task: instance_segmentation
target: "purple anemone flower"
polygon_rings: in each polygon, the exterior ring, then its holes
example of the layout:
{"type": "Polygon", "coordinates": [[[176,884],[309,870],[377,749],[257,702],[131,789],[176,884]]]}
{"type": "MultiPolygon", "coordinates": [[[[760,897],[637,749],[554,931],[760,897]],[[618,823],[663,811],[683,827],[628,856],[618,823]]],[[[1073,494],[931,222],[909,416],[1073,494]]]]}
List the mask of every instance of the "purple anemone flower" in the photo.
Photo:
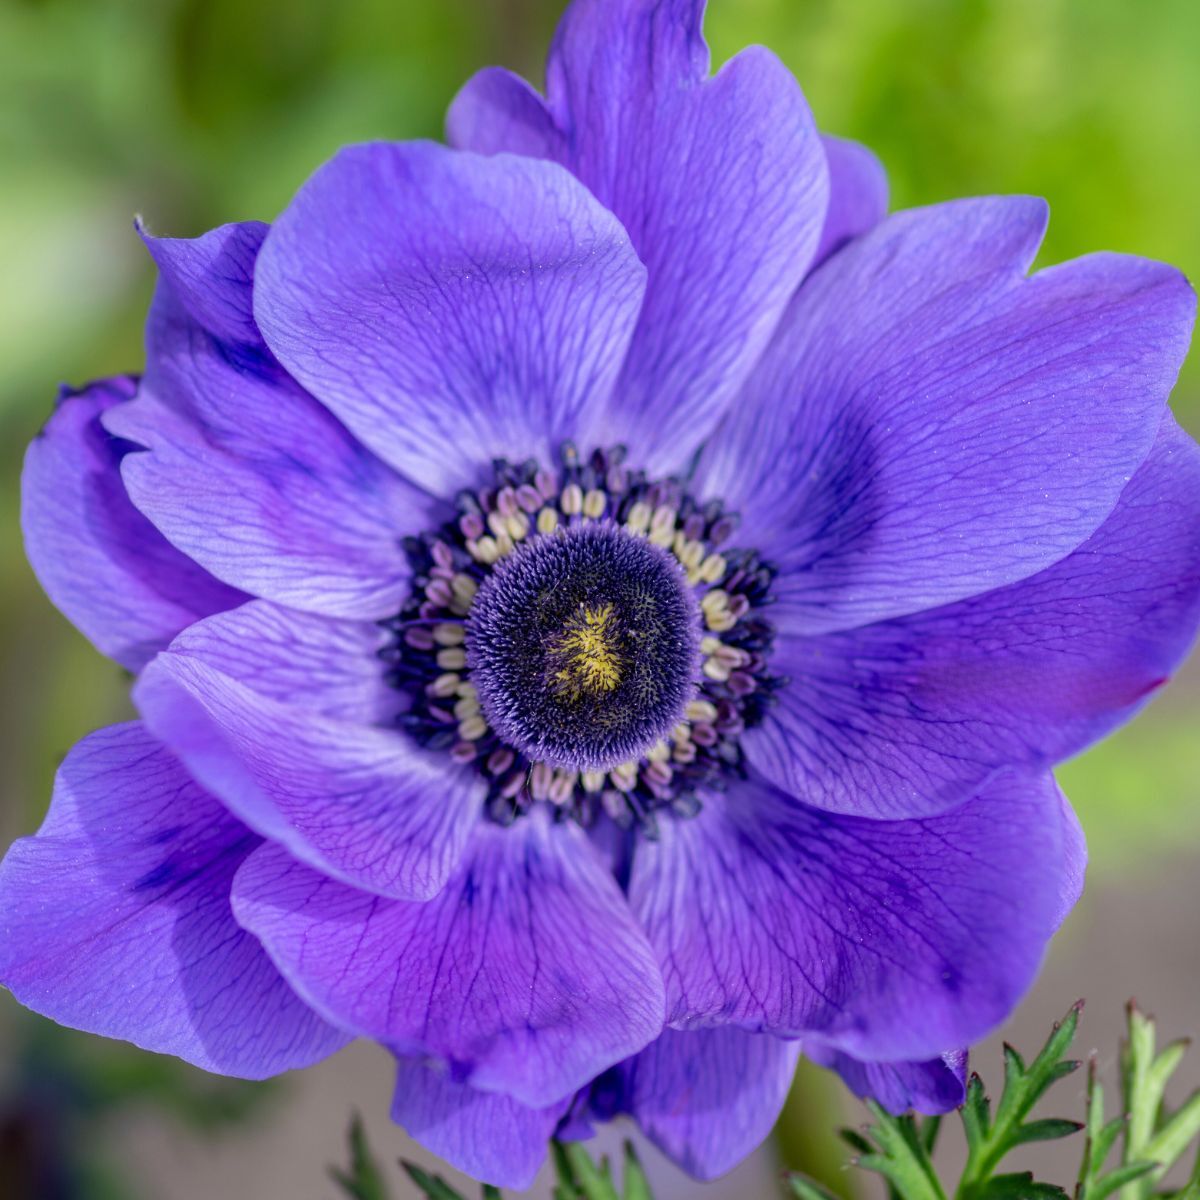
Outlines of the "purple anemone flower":
{"type": "Polygon", "coordinates": [[[883,171],[864,148],[818,135],[796,82],[768,51],[747,49],[710,78],[698,0],[575,0],[551,49],[545,98],[506,71],[485,70],[453,102],[447,146],[379,143],[346,148],[309,180],[274,224],[230,224],[191,241],[143,236],[160,276],[147,327],[146,372],[66,393],[27,457],[22,514],[30,559],[49,596],[101,650],[134,672],[138,721],[93,733],[66,757],[41,831],[14,844],[0,869],[0,982],[39,1013],[227,1074],[255,1078],[312,1063],[361,1035],[396,1055],[395,1119],[434,1151],[488,1182],[523,1187],[554,1136],[586,1137],[595,1122],[628,1113],[673,1160],[702,1179],[724,1172],[767,1135],[802,1051],[892,1109],[946,1110],[962,1099],[964,1048],[1011,1012],[1083,882],[1084,839],[1049,769],[1131,716],[1179,664],[1200,621],[1200,453],[1165,405],[1188,345],[1194,297],[1178,271],[1143,259],[1103,253],[1030,274],[1047,208],[1026,196],[965,200],[887,216],[883,171]]]}

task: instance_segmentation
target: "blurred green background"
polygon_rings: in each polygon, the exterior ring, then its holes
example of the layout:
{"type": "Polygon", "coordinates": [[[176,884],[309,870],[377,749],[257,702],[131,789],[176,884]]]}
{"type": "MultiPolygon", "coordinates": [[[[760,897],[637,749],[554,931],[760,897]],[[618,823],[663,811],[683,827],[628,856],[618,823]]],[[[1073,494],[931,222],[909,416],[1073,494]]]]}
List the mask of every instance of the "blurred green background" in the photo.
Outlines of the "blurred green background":
{"type": "MultiPolygon", "coordinates": [[[[502,62],[538,79],[559,4],[536,0],[0,0],[0,707],[0,831],[7,840],[35,828],[47,801],[54,766],[75,738],[127,713],[126,680],[49,608],[23,560],[17,520],[20,455],[49,410],[57,385],[140,366],[140,324],[153,284],[149,263],[131,228],[138,212],[155,232],[189,236],[231,219],[272,218],[307,174],[342,143],[372,138],[438,137],[445,108],[460,82],[485,63],[502,62]]],[[[718,63],[751,41],[769,44],[797,72],[822,128],[871,143],[889,169],[897,208],[972,193],[1026,191],[1048,196],[1053,215],[1042,263],[1101,248],[1148,254],[1200,272],[1200,4],[1181,0],[713,0],[706,28],[718,63]]],[[[271,1089],[224,1084],[142,1054],[55,1031],[1,997],[0,1011],[0,1196],[80,1197],[158,1197],[124,1149],[127,1126],[167,1122],[201,1146],[247,1120],[277,1124],[296,1103],[291,1080],[271,1089]],[[48,1173],[28,1186],[31,1164],[48,1173]]],[[[1200,825],[1200,671],[1192,669],[1136,724],[1061,772],[1090,836],[1093,866],[1085,916],[1114,904],[1134,940],[1147,921],[1176,921],[1161,984],[1170,989],[1198,981],[1178,966],[1195,952],[1195,847],[1200,825]]],[[[821,1155],[830,1099],[806,1074],[782,1137],[787,1155],[821,1155]]],[[[1128,979],[1119,946],[1094,985],[1114,1007],[1135,986],[1152,1001],[1154,980],[1128,979]]],[[[1194,355],[1176,392],[1175,410],[1193,433],[1200,431],[1200,360],[1194,355]]],[[[1048,970],[1061,973],[1089,936],[1071,925],[1048,970]]],[[[1200,1029],[1196,988],[1178,1010],[1200,1029]]],[[[315,1173],[307,1196],[330,1195],[315,1173]]],[[[258,1196],[275,1196],[265,1175],[258,1196]]]]}

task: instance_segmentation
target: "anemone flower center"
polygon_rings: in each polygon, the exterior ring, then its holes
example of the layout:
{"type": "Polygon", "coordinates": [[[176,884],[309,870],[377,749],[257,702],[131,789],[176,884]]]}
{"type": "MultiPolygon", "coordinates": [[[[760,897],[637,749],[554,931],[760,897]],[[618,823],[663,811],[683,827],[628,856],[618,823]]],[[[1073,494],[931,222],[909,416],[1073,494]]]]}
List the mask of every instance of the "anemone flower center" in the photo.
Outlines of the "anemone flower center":
{"type": "Polygon", "coordinates": [[[566,528],[521,544],[499,564],[477,593],[466,625],[467,658],[485,718],[504,740],[536,761],[578,771],[603,771],[641,756],[682,720],[697,673],[699,609],[679,562],[667,551],[607,521],[566,528]]]}
{"type": "Polygon", "coordinates": [[[601,810],[623,828],[635,824],[650,837],[663,807],[684,818],[698,812],[704,791],[743,771],[742,733],[760,722],[784,680],[769,669],[774,630],[766,617],[774,572],[753,549],[730,547],[740,523],[717,499],[695,500],[679,478],[655,478],[626,466],[622,447],[596,448],[585,458],[568,442],[557,464],[496,460],[491,482],[458,494],[456,519],[405,542],[415,587],[398,614],[384,622],[395,637],[381,649],[387,682],[406,696],[397,724],[421,745],[477,772],[488,788],[484,811],[498,823],[514,821],[534,804],[551,803],[561,815],[588,826],[601,810]]]}

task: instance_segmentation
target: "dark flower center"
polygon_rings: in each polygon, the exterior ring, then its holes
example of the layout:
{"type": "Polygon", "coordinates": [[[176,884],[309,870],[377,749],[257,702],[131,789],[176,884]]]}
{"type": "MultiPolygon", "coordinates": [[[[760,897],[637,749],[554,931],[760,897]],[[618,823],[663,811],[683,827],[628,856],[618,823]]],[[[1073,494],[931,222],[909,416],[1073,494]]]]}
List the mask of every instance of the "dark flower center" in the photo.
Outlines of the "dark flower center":
{"type": "Polygon", "coordinates": [[[485,719],[503,740],[535,761],[578,771],[605,771],[643,755],[679,723],[694,692],[698,664],[698,605],[678,560],[667,551],[607,520],[558,529],[520,545],[496,566],[475,597],[466,625],[467,661],[485,719]]]}
{"type": "Polygon", "coordinates": [[[396,637],[380,654],[389,663],[387,680],[408,698],[399,725],[424,746],[477,769],[488,785],[488,814],[508,822],[535,803],[547,802],[586,825],[600,807],[622,826],[634,822],[652,836],[661,807],[688,816],[699,809],[697,793],[743,771],[740,733],[759,722],[782,681],[767,669],[774,630],[763,616],[774,572],[752,550],[725,548],[739,523],[717,500],[699,505],[677,479],[654,479],[625,467],[623,449],[597,450],[585,461],[567,444],[558,470],[497,460],[494,486],[459,494],[457,520],[406,543],[415,590],[396,618],[385,622],[396,637]]]}

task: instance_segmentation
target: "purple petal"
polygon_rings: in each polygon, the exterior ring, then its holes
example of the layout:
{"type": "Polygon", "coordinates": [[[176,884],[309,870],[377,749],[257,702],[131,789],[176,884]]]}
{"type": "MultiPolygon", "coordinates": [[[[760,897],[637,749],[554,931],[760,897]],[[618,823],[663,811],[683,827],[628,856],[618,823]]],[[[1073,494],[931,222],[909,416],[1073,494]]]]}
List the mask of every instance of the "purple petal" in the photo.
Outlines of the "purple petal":
{"type": "Polygon", "coordinates": [[[648,273],[645,305],[613,401],[592,411],[581,440],[627,442],[639,463],[654,471],[679,469],[720,418],[761,352],[817,249],[829,191],[825,160],[806,102],[790,73],[766,49],[750,47],[709,77],[709,56],[701,34],[702,0],[575,0],[564,17],[549,56],[545,105],[523,81],[490,69],[469,82],[451,107],[447,125],[450,141],[467,149],[540,154],[565,164],[623,222],[648,273]]]}
{"type": "Polygon", "coordinates": [[[622,1111],[631,1114],[648,1138],[681,1168],[699,1180],[712,1180],[731,1170],[768,1136],[780,1113],[789,1090],[800,1053],[800,1043],[726,1026],[696,1031],[666,1030],[654,1043],[597,1084],[592,1100],[598,1116],[608,1117],[622,1111]]]}
{"type": "Polygon", "coordinates": [[[570,1097],[543,1108],[531,1108],[506,1095],[483,1091],[452,1079],[449,1073],[415,1059],[400,1058],[391,1117],[430,1152],[477,1180],[500,1187],[522,1190],[530,1186],[545,1157],[550,1140],[570,1103],[570,1097]]]}
{"type": "Polygon", "coordinates": [[[250,292],[256,256],[269,227],[261,222],[249,221],[221,226],[198,238],[168,238],[151,236],[139,222],[138,232],[160,272],[161,279],[185,318],[223,344],[261,348],[262,340],[253,318],[250,292]]]}
{"type": "Polygon", "coordinates": [[[806,282],[738,407],[706,451],[697,476],[702,493],[721,496],[742,512],[743,526],[780,569],[777,619],[806,634],[851,627],[935,607],[1023,579],[1063,558],[1099,527],[1152,446],[1189,339],[1195,296],[1178,271],[1146,260],[1103,253],[1024,277],[1044,228],[1045,205],[1027,198],[969,200],[894,215],[832,258],[806,282]]]}
{"type": "Polygon", "coordinates": [[[183,632],[170,647],[173,654],[195,658],[266,697],[339,720],[370,725],[389,724],[401,708],[402,696],[385,682],[386,668],[379,653],[393,638],[379,624],[324,617],[257,600],[198,623],[183,632]]]}
{"type": "Polygon", "coordinates": [[[130,1041],[148,1050],[173,1054],[207,1070],[247,1078],[261,1078],[318,1061],[347,1043],[349,1037],[321,1021],[286,985],[256,940],[235,924],[228,899],[234,872],[260,841],[187,777],[180,764],[139,725],[133,722],[93,733],[71,751],[59,771],[49,814],[37,835],[16,841],[0,866],[0,980],[23,1004],[66,1026],[130,1041]]]}
{"type": "Polygon", "coordinates": [[[860,143],[823,134],[821,141],[826,155],[830,184],[829,202],[812,270],[852,239],[870,231],[886,216],[888,204],[888,183],[885,170],[874,153],[860,143]]]}
{"type": "Polygon", "coordinates": [[[901,1063],[862,1062],[842,1052],[813,1041],[806,1041],[804,1045],[805,1056],[822,1066],[836,1070],[850,1089],[858,1096],[874,1100],[889,1112],[897,1115],[911,1109],[928,1114],[946,1113],[960,1106],[965,1098],[967,1061],[967,1052],[962,1050],[950,1052],[923,1062],[901,1063]]]}
{"type": "Polygon", "coordinates": [[[762,726],[747,733],[744,744],[752,764],[782,788],[812,804],[838,811],[885,817],[920,815],[953,807],[1008,764],[1042,769],[1068,757],[1130,718],[1183,661],[1200,625],[1200,448],[1167,415],[1151,454],[1129,483],[1107,521],[1075,552],[1032,578],[958,603],[867,627],[813,637],[779,636],[771,666],[789,679],[762,726]]]}
{"type": "Polygon", "coordinates": [[[135,672],[191,621],[238,603],[242,595],[218,582],[168,543],[130,501],[121,480],[120,463],[131,447],[104,431],[100,415],[135,394],[138,381],[128,376],[93,383],[79,392],[64,391],[49,422],[28,448],[22,480],[22,525],[29,562],[51,601],[105,654],[135,672]]]}
{"type": "Polygon", "coordinates": [[[285,845],[299,858],[337,878],[382,894],[423,900],[444,887],[479,815],[483,786],[476,772],[448,766],[445,756],[423,752],[403,734],[327,717],[297,705],[285,704],[214,667],[191,650],[171,648],[147,667],[133,695],[148,727],[182,758],[192,774],[256,831],[285,845]]]}
{"type": "Polygon", "coordinates": [[[1062,867],[1059,900],[1054,923],[1056,931],[1074,908],[1083,893],[1088,861],[1088,851],[1085,835],[1078,817],[1066,796],[1060,793],[1060,803],[1063,832],[1062,867]]]}
{"type": "Polygon", "coordinates": [[[584,834],[571,822],[555,824],[539,809],[505,829],[487,821],[479,826],[457,872],[440,895],[422,904],[388,900],[338,884],[295,862],[277,847],[264,847],[247,861],[234,886],[237,919],[257,934],[289,981],[315,1008],[348,1027],[395,1047],[398,1053],[429,1055],[447,1063],[453,1079],[539,1107],[563,1098],[615,1062],[641,1049],[662,1029],[662,983],[654,958],[616,883],[592,853],[584,834]]]}
{"type": "Polygon", "coordinates": [[[619,223],[564,171],[552,164],[512,157],[485,158],[426,143],[375,144],[344,149],[312,177],[277,221],[264,245],[256,271],[255,313],[269,344],[288,369],[373,449],[407,477],[443,496],[478,480],[495,456],[548,459],[563,439],[575,436],[585,408],[603,403],[615,381],[641,301],[645,273],[619,223]]]}
{"type": "Polygon", "coordinates": [[[1031,982],[1047,942],[1061,917],[1067,850],[1061,796],[1050,776],[999,781],[962,807],[934,819],[887,822],[832,815],[799,804],[765,785],[747,781],[723,797],[709,796],[697,818],[664,824],[660,841],[638,847],[629,898],[659,955],[667,987],[667,1020],[676,1025],[730,1022],[785,1034],[815,1034],[828,1044],[863,1060],[922,1061],[950,1046],[970,1045],[1006,1016],[1031,982]]]}
{"type": "Polygon", "coordinates": [[[223,227],[195,240],[146,239],[162,273],[147,329],[147,370],[139,397],[108,415],[107,428],[148,448],[123,460],[123,478],[135,503],[173,543],[220,578],[251,593],[295,607],[349,618],[378,618],[395,612],[409,589],[409,573],[400,538],[437,522],[439,509],[427,494],[408,484],[362,448],[326,410],[298,387],[267,351],[255,329],[251,310],[254,261],[266,227],[249,224],[223,227]]]}

